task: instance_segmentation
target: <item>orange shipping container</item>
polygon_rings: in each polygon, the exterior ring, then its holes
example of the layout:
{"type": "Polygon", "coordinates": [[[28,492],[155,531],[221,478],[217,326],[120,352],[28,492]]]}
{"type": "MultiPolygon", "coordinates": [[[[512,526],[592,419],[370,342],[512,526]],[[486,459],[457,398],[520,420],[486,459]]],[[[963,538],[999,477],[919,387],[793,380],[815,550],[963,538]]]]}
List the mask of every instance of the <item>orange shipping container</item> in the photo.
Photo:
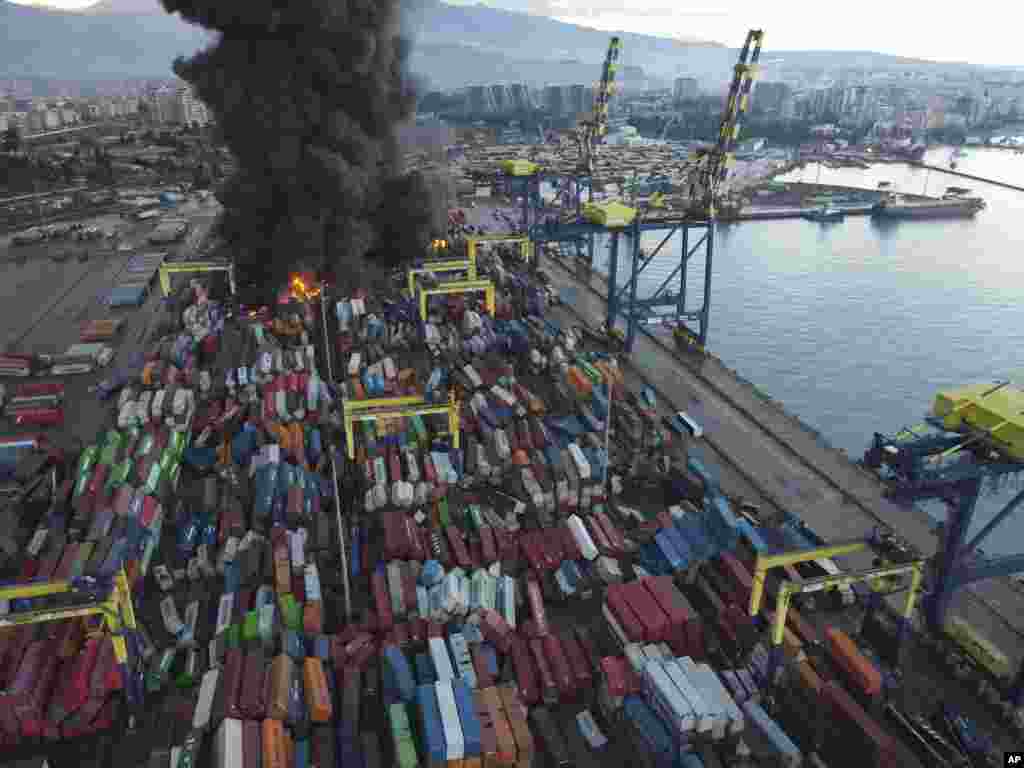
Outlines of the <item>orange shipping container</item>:
{"type": "Polygon", "coordinates": [[[881,692],[882,679],[879,670],[869,659],[865,657],[852,639],[843,631],[833,627],[827,627],[824,634],[827,648],[830,656],[847,674],[863,693],[872,697],[877,695],[881,692]]]}
{"type": "Polygon", "coordinates": [[[509,722],[516,745],[519,765],[530,765],[534,753],[534,745],[531,732],[526,720],[526,710],[518,695],[515,684],[507,684],[498,687],[498,693],[509,722]]]}
{"type": "Polygon", "coordinates": [[[307,657],[304,661],[304,676],[306,701],[311,721],[315,723],[328,723],[333,715],[331,701],[325,674],[320,659],[316,657],[307,657]]]}
{"type": "Polygon", "coordinates": [[[288,711],[289,695],[295,670],[293,660],[285,654],[280,654],[274,658],[271,664],[269,680],[269,695],[267,703],[267,714],[269,718],[283,721],[287,719],[288,711]]]}
{"type": "Polygon", "coordinates": [[[262,768],[288,768],[289,764],[285,741],[284,727],[281,721],[272,719],[265,719],[262,723],[262,768]]]}
{"type": "Polygon", "coordinates": [[[814,697],[820,694],[821,688],[823,683],[820,677],[810,665],[808,662],[804,661],[794,665],[794,671],[792,679],[797,687],[810,696],[814,697]]]}
{"type": "Polygon", "coordinates": [[[516,744],[510,724],[499,695],[497,687],[485,688],[481,693],[490,715],[495,732],[496,750],[496,761],[499,766],[511,766],[516,764],[516,744]]]}

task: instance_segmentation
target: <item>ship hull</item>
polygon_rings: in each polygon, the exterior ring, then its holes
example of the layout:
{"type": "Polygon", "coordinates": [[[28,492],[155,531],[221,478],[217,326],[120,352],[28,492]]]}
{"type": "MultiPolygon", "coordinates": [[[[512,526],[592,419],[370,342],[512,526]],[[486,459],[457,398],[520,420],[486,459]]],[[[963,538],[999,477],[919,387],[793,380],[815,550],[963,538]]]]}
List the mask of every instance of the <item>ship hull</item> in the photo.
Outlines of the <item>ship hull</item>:
{"type": "Polygon", "coordinates": [[[928,207],[923,206],[919,207],[880,207],[872,210],[872,216],[881,218],[904,219],[967,218],[973,217],[981,209],[973,206],[942,206],[928,207]]]}

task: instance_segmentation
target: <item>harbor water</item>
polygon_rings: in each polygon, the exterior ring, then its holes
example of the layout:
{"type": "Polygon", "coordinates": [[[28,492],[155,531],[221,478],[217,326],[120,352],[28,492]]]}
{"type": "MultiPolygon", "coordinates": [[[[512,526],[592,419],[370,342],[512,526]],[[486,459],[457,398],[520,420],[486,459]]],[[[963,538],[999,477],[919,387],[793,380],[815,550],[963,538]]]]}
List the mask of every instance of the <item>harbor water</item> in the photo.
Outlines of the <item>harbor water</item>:
{"type": "MultiPolygon", "coordinates": [[[[950,186],[963,187],[984,198],[988,206],[973,219],[881,220],[855,215],[838,222],[790,220],[722,224],[717,227],[708,347],[714,354],[853,458],[860,459],[874,432],[890,433],[922,421],[938,389],[974,382],[1010,379],[1024,387],[1024,257],[1024,193],[902,164],[878,164],[866,170],[805,167],[780,179],[874,189],[887,180],[892,191],[939,196],[950,186]]],[[[957,159],[957,170],[1024,186],[1024,156],[1013,151],[969,148],[957,159]]],[[[982,548],[989,554],[1019,552],[1024,540],[1024,513],[1005,522],[982,548]]],[[[640,280],[640,296],[653,292],[679,261],[678,235],[640,280]]],[[[975,527],[989,520],[1013,493],[1009,486],[980,501],[975,527]]],[[[686,309],[700,308],[704,259],[695,257],[687,277],[692,297],[686,309]]],[[[924,162],[948,168],[952,149],[930,150],[924,162]]],[[[608,244],[600,242],[594,256],[599,268],[607,264],[608,244]]],[[[665,234],[645,234],[643,246],[652,250],[665,234]]],[[[925,508],[941,516],[941,508],[925,508]]]]}

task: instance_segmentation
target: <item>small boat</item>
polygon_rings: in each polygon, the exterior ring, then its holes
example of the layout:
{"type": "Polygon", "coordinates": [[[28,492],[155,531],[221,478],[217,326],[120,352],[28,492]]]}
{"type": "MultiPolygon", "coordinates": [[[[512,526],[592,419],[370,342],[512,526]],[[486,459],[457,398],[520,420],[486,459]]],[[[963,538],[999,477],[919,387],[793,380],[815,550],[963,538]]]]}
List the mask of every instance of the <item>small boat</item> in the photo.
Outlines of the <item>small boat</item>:
{"type": "Polygon", "coordinates": [[[845,219],[845,214],[842,210],[828,206],[823,207],[804,212],[805,217],[813,221],[824,222],[839,221],[845,219]]]}
{"type": "Polygon", "coordinates": [[[879,189],[889,188],[891,186],[891,182],[887,181],[880,181],[877,185],[879,189]]]}

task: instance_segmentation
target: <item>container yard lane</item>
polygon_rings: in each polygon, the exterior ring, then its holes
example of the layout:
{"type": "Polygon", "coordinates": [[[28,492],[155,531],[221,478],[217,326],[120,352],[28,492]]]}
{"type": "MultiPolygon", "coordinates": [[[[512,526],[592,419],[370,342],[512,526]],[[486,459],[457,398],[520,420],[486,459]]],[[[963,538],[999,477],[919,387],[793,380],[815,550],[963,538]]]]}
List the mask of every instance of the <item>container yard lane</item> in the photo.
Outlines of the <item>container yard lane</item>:
{"type": "MultiPolygon", "coordinates": [[[[825,445],[794,418],[777,406],[761,399],[718,360],[710,356],[697,367],[684,366],[671,348],[642,332],[637,337],[633,354],[637,373],[677,408],[698,400],[703,417],[714,426],[706,430],[706,442],[757,490],[761,499],[804,520],[811,529],[832,541],[868,536],[874,526],[885,523],[928,557],[935,553],[938,543],[933,524],[923,513],[899,508],[884,498],[881,482],[851,463],[844,454],[825,445]]],[[[952,611],[981,629],[1018,664],[1024,654],[1024,596],[1004,580],[990,580],[959,591],[952,611]]],[[[607,280],[595,273],[583,284],[577,271],[555,258],[544,259],[556,293],[564,289],[576,297],[571,310],[594,329],[605,320],[607,280]]],[[[870,568],[871,554],[864,553],[844,558],[850,568],[870,568]]],[[[745,491],[722,476],[723,489],[730,494],[743,496],[745,491]]]]}

